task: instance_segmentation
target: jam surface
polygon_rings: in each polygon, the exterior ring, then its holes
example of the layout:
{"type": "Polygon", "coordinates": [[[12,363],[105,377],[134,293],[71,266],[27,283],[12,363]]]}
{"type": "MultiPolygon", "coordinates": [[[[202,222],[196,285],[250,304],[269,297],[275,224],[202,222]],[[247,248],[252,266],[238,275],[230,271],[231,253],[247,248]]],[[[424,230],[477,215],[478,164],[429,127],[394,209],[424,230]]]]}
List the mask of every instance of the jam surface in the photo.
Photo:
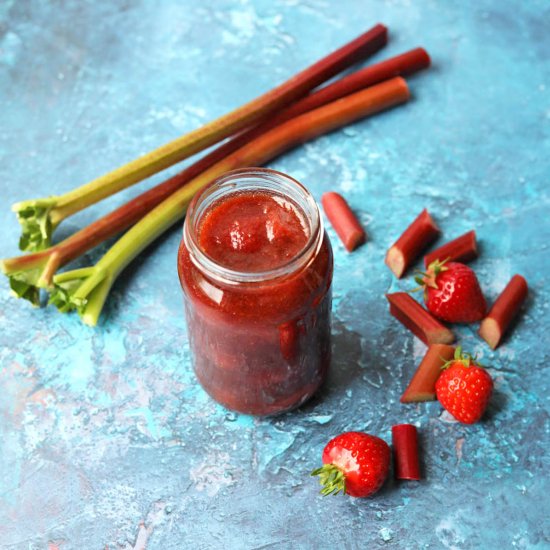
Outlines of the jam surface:
{"type": "Polygon", "coordinates": [[[185,298],[186,317],[195,373],[203,388],[218,402],[231,409],[248,414],[265,415],[276,414],[300,405],[314,394],[326,377],[330,361],[331,286],[333,265],[332,249],[325,233],[315,235],[317,246],[310,247],[310,222],[305,218],[302,210],[284,197],[267,192],[243,191],[223,197],[213,202],[197,221],[195,239],[201,250],[219,265],[237,271],[264,272],[286,265],[290,268],[285,275],[251,282],[228,282],[216,276],[192,259],[184,240],[179,244],[178,271],[185,298]],[[292,260],[302,252],[309,260],[293,268],[292,260]]]}
{"type": "Polygon", "coordinates": [[[205,212],[197,229],[198,243],[203,252],[218,264],[230,269],[243,272],[258,272],[271,270],[283,266],[301,252],[309,239],[309,228],[303,212],[287,198],[264,191],[234,193],[217,202],[214,207],[205,212]]]}

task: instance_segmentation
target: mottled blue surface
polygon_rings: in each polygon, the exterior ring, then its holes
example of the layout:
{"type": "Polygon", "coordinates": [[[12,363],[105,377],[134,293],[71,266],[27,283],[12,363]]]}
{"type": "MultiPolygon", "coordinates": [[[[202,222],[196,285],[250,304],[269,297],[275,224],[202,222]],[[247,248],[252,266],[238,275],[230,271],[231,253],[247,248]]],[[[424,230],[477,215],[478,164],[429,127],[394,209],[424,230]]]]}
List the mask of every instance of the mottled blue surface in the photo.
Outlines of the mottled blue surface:
{"type": "MultiPolygon", "coordinates": [[[[0,256],[14,255],[19,228],[8,206],[16,201],[72,188],[229,110],[269,88],[379,21],[389,25],[392,41],[376,60],[422,44],[433,56],[434,68],[411,79],[413,102],[307,145],[269,165],[302,180],[318,198],[328,188],[342,191],[367,227],[369,243],[349,256],[328,229],[335,246],[334,363],[328,383],[315,399],[299,410],[274,419],[256,419],[231,413],[212,402],[196,383],[190,365],[175,259],[180,232],[174,229],[139,258],[114,287],[100,327],[87,329],[76,317],[33,308],[10,297],[4,280],[0,303],[0,547],[7,549],[174,549],[461,548],[549,548],[548,413],[547,351],[550,181],[550,6],[548,1],[386,1],[266,0],[182,1],[2,0],[0,7],[0,256]],[[457,424],[435,403],[404,406],[397,401],[425,348],[389,316],[383,294],[390,289],[409,288],[411,281],[396,282],[383,264],[384,251],[423,206],[433,212],[448,239],[474,227],[481,241],[482,256],[473,264],[491,301],[515,272],[524,274],[533,289],[526,312],[505,344],[493,353],[476,337],[476,326],[457,329],[464,345],[489,365],[497,387],[484,421],[471,427],[457,424]],[[389,440],[392,423],[413,422],[420,430],[425,481],[387,484],[374,499],[322,498],[308,472],[319,464],[323,445],[340,430],[365,430],[389,440]]],[[[106,206],[102,203],[65,222],[56,234],[59,239],[94,219],[106,206]]],[[[148,183],[109,199],[108,205],[120,204],[148,183]]],[[[102,251],[93,251],[86,260],[93,262],[102,251]]]]}

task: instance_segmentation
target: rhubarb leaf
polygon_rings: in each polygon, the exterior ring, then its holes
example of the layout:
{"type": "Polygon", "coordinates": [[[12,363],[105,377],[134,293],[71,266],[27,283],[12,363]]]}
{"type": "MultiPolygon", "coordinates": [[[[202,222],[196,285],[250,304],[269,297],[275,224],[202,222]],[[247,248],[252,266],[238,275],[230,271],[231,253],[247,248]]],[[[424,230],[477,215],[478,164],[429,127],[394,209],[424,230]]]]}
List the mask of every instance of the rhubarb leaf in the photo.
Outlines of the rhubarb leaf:
{"type": "Polygon", "coordinates": [[[28,273],[17,273],[9,276],[9,281],[10,287],[14,296],[27,300],[35,306],[40,306],[40,297],[39,288],[34,284],[28,280],[28,273]]]}
{"type": "Polygon", "coordinates": [[[76,298],[71,295],[80,285],[82,281],[76,280],[55,285],[51,293],[48,301],[48,305],[53,305],[62,313],[68,312],[76,309],[80,313],[86,305],[87,300],[84,298],[76,298]]]}
{"type": "MultiPolygon", "coordinates": [[[[53,280],[54,284],[50,296],[48,305],[54,305],[59,311],[63,313],[75,310],[82,316],[84,315],[92,297],[97,294],[94,290],[98,287],[102,288],[107,286],[107,292],[111,285],[111,278],[107,276],[107,272],[100,267],[96,266],[73,270],[56,275],[53,280]]],[[[102,307],[106,294],[101,302],[102,307]]],[[[87,323],[90,324],[96,324],[97,318],[95,323],[87,323]]]]}
{"type": "Polygon", "coordinates": [[[50,216],[50,212],[56,204],[56,198],[53,197],[48,199],[41,199],[21,202],[13,205],[12,209],[16,214],[19,222],[21,226],[22,232],[19,242],[19,249],[27,251],[38,251],[47,248],[51,245],[51,237],[54,229],[54,225],[51,220],[50,216]]]}

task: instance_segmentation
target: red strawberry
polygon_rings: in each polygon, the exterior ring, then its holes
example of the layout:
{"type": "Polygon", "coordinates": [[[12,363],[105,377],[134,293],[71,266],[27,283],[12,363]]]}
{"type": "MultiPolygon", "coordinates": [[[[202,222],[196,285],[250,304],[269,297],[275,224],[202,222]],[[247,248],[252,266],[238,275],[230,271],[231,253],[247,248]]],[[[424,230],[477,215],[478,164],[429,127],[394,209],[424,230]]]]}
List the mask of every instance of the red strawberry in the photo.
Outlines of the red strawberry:
{"type": "Polygon", "coordinates": [[[475,423],[482,417],[491,395],[493,387],[493,381],[488,372],[483,368],[468,354],[462,354],[461,348],[457,346],[454,359],[450,360],[443,366],[443,370],[436,383],[436,394],[441,405],[459,421],[468,424],[475,423]]]}
{"type": "Polygon", "coordinates": [[[435,316],[444,321],[458,323],[469,323],[478,321],[484,318],[487,308],[486,302],[474,271],[466,265],[456,262],[436,261],[430,264],[426,273],[421,277],[416,277],[416,281],[424,287],[424,299],[428,310],[435,316]]]}
{"type": "Polygon", "coordinates": [[[322,456],[323,466],[315,470],[310,475],[320,475],[320,482],[323,487],[321,491],[322,495],[336,494],[341,491],[355,497],[364,497],[369,496],[378,491],[383,484],[387,476],[390,463],[390,449],[386,442],[379,438],[365,433],[357,432],[347,432],[339,435],[331,440],[326,446],[322,456]]]}

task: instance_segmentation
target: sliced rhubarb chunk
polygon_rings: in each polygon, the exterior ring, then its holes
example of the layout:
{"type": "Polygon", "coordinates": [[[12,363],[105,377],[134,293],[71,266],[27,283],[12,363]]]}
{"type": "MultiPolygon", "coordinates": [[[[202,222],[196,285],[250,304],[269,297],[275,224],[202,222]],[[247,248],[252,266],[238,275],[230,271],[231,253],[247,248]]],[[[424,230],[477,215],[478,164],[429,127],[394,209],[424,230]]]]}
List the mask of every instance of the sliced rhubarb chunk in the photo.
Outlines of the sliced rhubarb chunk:
{"type": "Polygon", "coordinates": [[[337,234],[349,253],[365,242],[366,238],[366,234],[364,230],[346,201],[341,195],[335,192],[328,192],[323,194],[321,201],[326,215],[337,234]]]}
{"type": "Polygon", "coordinates": [[[410,424],[401,424],[392,426],[392,443],[394,459],[394,473],[396,479],[409,480],[421,480],[420,472],[417,435],[417,430],[415,426],[410,424]]]}
{"type": "Polygon", "coordinates": [[[386,255],[385,262],[392,272],[399,278],[401,278],[410,265],[414,262],[421,253],[426,248],[433,242],[440,232],[438,227],[426,209],[424,209],[411,224],[388,251],[386,255]]]}
{"type": "Polygon", "coordinates": [[[482,320],[479,331],[479,335],[494,349],[499,345],[505,333],[508,329],[511,323],[518,313],[528,294],[528,286],[526,280],[520,275],[514,275],[508,284],[496,300],[486,317],[482,320]]]}
{"type": "Polygon", "coordinates": [[[404,292],[398,292],[391,294],[387,294],[386,297],[390,305],[390,313],[415,335],[427,345],[437,343],[450,344],[454,342],[455,338],[453,332],[442,324],[408,294],[404,292]]]}
{"type": "Polygon", "coordinates": [[[435,400],[436,398],[435,384],[441,372],[441,369],[445,362],[453,358],[455,351],[455,347],[444,344],[431,344],[425,355],[410,381],[408,386],[400,399],[401,403],[420,402],[435,400]]]}
{"type": "Polygon", "coordinates": [[[437,260],[442,262],[446,260],[465,263],[478,258],[478,251],[475,231],[472,230],[441,246],[428,254],[424,258],[424,263],[426,268],[432,263],[437,260]]]}

